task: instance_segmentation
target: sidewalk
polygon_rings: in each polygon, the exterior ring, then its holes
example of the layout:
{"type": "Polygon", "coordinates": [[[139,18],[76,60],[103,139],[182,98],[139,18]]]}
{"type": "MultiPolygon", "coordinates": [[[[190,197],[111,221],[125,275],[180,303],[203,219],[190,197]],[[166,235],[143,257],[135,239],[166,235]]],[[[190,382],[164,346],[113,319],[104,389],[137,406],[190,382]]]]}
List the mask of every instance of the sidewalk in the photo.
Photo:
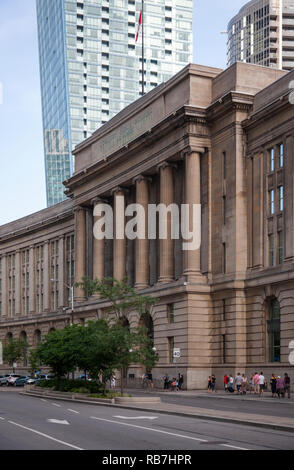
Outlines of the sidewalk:
{"type": "Polygon", "coordinates": [[[264,392],[264,397],[257,394],[247,392],[247,394],[245,395],[238,394],[237,392],[231,393],[223,391],[225,390],[216,391],[216,393],[205,390],[192,390],[188,391],[184,390],[180,391],[168,391],[152,389],[139,389],[125,388],[126,393],[137,394],[157,394],[161,396],[170,396],[198,398],[205,397],[205,398],[222,399],[232,400],[233,399],[237,400],[256,401],[260,402],[261,400],[265,400],[267,402],[290,403],[294,405],[294,392],[291,393],[291,397],[289,400],[287,397],[278,399],[278,397],[272,398],[271,392],[264,392]]]}

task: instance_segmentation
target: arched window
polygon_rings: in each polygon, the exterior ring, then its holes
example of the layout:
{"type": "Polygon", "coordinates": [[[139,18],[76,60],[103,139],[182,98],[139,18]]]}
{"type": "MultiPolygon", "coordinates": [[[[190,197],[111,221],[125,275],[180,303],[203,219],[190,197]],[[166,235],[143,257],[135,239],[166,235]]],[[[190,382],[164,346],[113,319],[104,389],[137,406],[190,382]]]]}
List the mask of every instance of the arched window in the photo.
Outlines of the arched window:
{"type": "Polygon", "coordinates": [[[280,302],[276,299],[272,299],[269,303],[269,312],[267,324],[268,342],[268,349],[269,353],[268,358],[270,362],[280,362],[281,358],[280,349],[280,302]]]}
{"type": "Polygon", "coordinates": [[[5,338],[5,344],[8,345],[9,343],[10,342],[11,342],[13,338],[13,334],[11,332],[7,333],[7,334],[5,338]]]}
{"type": "Polygon", "coordinates": [[[142,314],[140,318],[139,326],[147,329],[147,335],[151,338],[152,342],[153,345],[154,341],[154,328],[153,321],[152,317],[149,312],[145,312],[147,313],[142,314]]]}
{"type": "Polygon", "coordinates": [[[34,347],[37,347],[41,342],[42,341],[41,332],[40,330],[35,330],[33,338],[33,343],[34,347]]]}
{"type": "MultiPolygon", "coordinates": [[[[23,353],[23,366],[26,367],[27,367],[28,363],[27,358],[27,352],[26,348],[24,348],[23,353]]],[[[22,331],[20,334],[20,335],[19,339],[25,343],[27,343],[27,335],[25,331],[22,331]]]]}

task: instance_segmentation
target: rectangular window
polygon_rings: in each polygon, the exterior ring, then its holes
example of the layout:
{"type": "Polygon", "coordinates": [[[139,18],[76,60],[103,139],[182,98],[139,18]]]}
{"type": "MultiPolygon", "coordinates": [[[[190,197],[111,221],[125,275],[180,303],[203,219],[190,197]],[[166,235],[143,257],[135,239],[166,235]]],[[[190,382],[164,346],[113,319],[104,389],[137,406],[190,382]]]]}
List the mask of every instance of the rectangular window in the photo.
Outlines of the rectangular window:
{"type": "Polygon", "coordinates": [[[224,365],[226,362],[226,336],[224,333],[222,336],[222,361],[224,365]]]}
{"type": "Polygon", "coordinates": [[[174,337],[168,337],[168,357],[169,363],[173,363],[173,359],[174,359],[173,357],[174,345],[174,337]]]}
{"type": "Polygon", "coordinates": [[[279,188],[279,210],[282,211],[284,210],[284,188],[285,187],[281,186],[279,188]]]}
{"type": "Polygon", "coordinates": [[[168,319],[168,323],[174,323],[174,304],[168,304],[167,307],[167,313],[168,319]]]}
{"type": "Polygon", "coordinates": [[[223,178],[225,181],[226,177],[226,163],[227,165],[226,158],[226,152],[223,152],[223,178]]]}
{"type": "Polygon", "coordinates": [[[222,320],[225,321],[226,319],[226,299],[222,299],[222,320]]]}
{"type": "Polygon", "coordinates": [[[275,212],[275,194],[274,190],[270,190],[269,193],[269,211],[272,216],[275,212]]]}
{"type": "Polygon", "coordinates": [[[275,150],[276,149],[272,148],[270,150],[270,170],[272,173],[275,169],[275,150]]]}
{"type": "Polygon", "coordinates": [[[223,243],[223,273],[226,273],[227,271],[227,255],[226,250],[227,252],[226,247],[226,243],[223,243]]]}
{"type": "Polygon", "coordinates": [[[283,263],[284,255],[284,233],[285,232],[281,231],[279,232],[278,233],[278,252],[279,264],[281,264],[283,263]]]}
{"type": "Polygon", "coordinates": [[[269,266],[274,266],[274,235],[272,234],[270,235],[269,236],[269,266]]]}
{"type": "Polygon", "coordinates": [[[284,164],[284,145],[282,144],[280,144],[279,149],[279,167],[282,168],[283,168],[284,164]]]}
{"type": "Polygon", "coordinates": [[[223,224],[226,225],[226,196],[223,196],[223,224]]]}

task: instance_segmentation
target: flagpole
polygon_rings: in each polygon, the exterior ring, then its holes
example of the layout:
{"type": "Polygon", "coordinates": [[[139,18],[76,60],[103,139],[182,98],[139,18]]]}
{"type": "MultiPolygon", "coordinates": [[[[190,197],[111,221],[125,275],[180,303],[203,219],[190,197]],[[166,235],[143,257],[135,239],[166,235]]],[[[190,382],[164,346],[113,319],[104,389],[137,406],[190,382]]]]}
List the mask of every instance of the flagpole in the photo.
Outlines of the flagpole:
{"type": "Polygon", "coordinates": [[[142,0],[142,95],[146,94],[145,93],[144,82],[144,74],[145,76],[144,69],[144,0],[142,0]]]}

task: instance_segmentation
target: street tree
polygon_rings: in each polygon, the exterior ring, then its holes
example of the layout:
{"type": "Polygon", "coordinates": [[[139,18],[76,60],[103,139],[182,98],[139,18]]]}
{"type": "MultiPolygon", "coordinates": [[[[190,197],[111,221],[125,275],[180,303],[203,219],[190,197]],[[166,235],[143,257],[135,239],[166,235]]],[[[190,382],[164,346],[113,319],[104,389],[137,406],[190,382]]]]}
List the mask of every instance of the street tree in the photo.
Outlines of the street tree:
{"type": "Polygon", "coordinates": [[[3,356],[4,362],[8,363],[12,368],[13,369],[13,373],[15,373],[15,369],[14,364],[18,361],[25,358],[27,354],[28,347],[29,347],[28,343],[24,340],[20,339],[11,339],[3,348],[3,356]]]}

